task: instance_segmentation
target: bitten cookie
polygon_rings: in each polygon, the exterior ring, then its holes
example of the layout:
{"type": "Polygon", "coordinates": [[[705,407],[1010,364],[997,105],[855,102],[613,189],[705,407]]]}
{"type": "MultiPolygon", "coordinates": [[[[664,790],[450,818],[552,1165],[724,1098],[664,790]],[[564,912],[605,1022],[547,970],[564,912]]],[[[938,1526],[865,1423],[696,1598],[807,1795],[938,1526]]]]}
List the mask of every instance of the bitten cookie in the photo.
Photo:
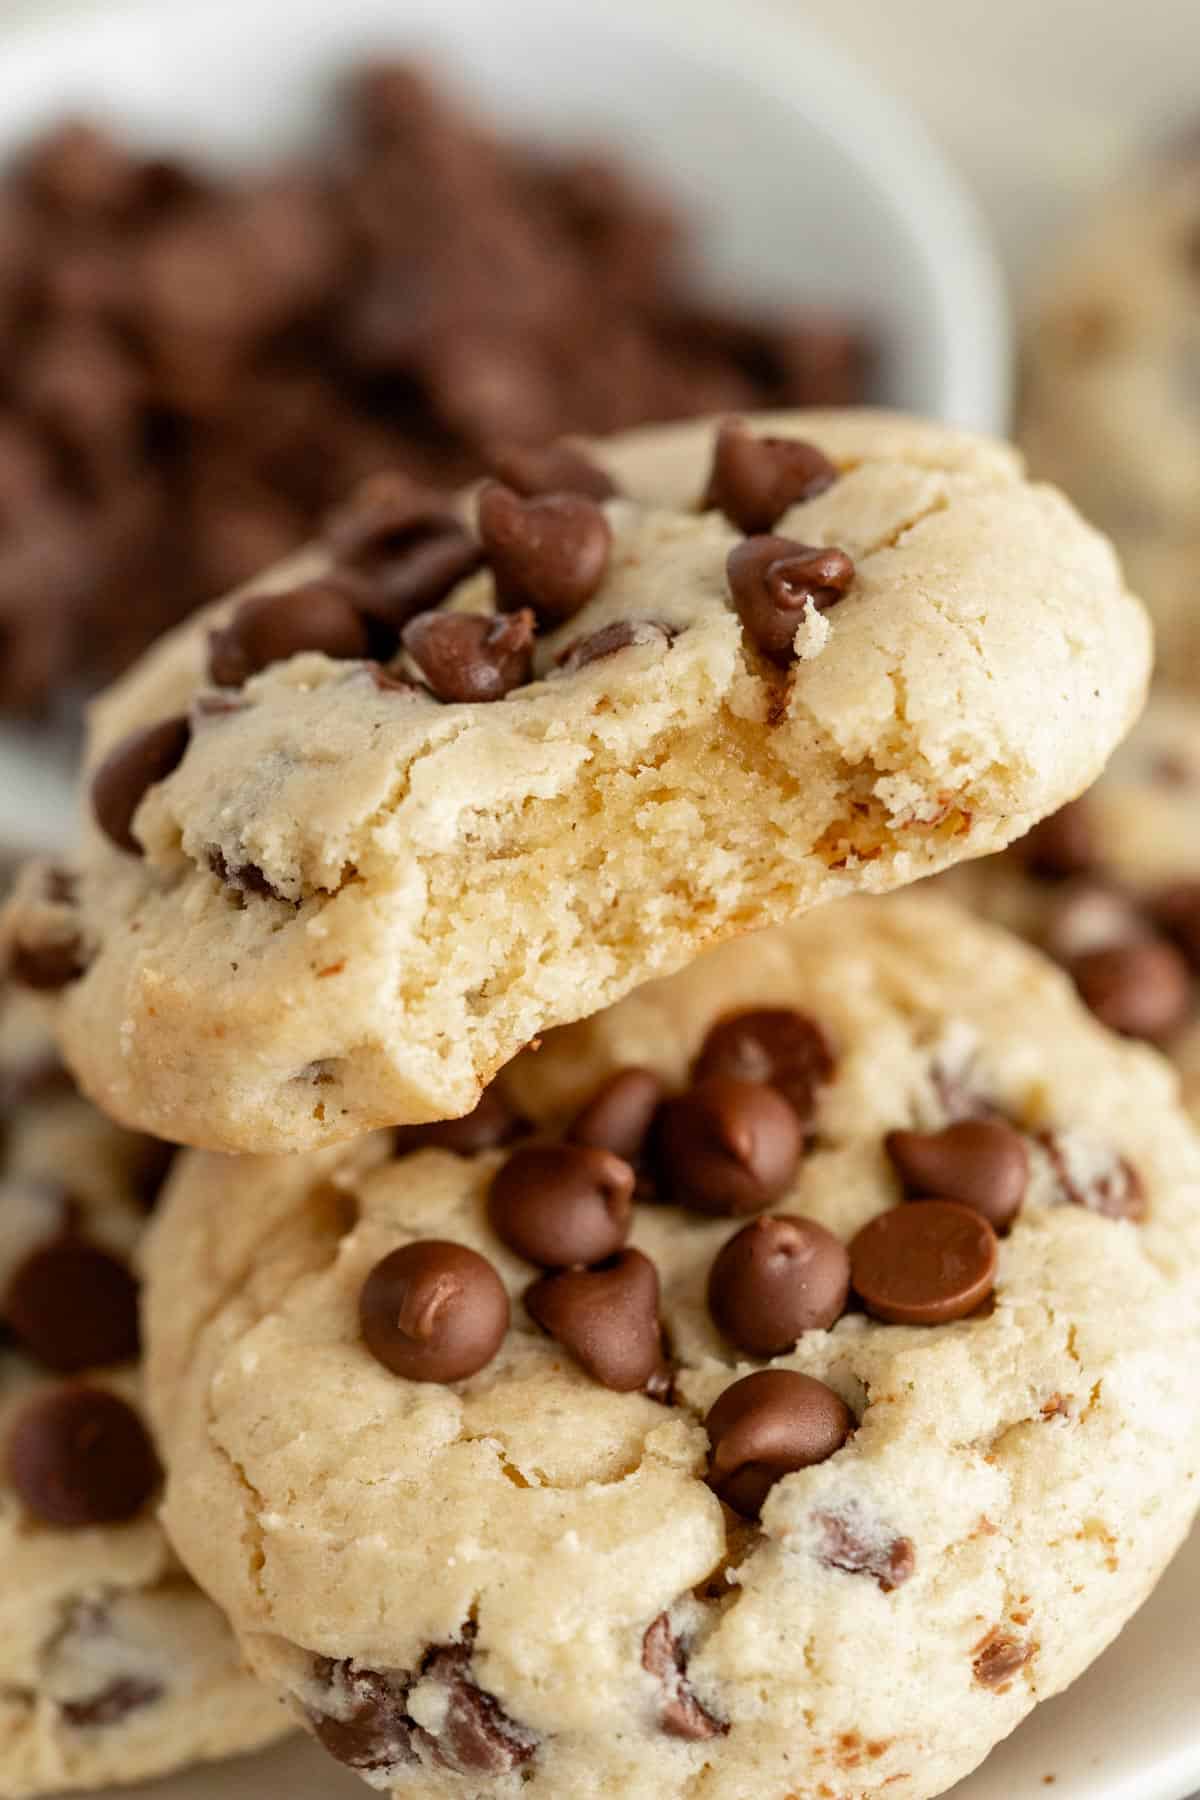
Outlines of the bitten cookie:
{"type": "Polygon", "coordinates": [[[1165,682],[1200,691],[1200,439],[1196,394],[1200,370],[1200,141],[1179,155],[1150,164],[1107,195],[1059,254],[1040,287],[1029,323],[1019,439],[1035,475],[1058,483],[1114,539],[1131,583],[1152,611],[1158,644],[1157,673],[1165,682]]]}
{"type": "Polygon", "coordinates": [[[1158,694],[1099,780],[1085,795],[1048,819],[1006,853],[950,872],[939,885],[989,918],[1021,933],[1067,967],[1086,1003],[1112,1030],[1159,1045],[1179,1070],[1183,1100],[1195,1117],[1200,1114],[1200,715],[1192,700],[1158,694]]]}
{"type": "Polygon", "coordinates": [[[1142,1600],[1191,1522],[1197,1483],[1200,1152],[1161,1058],[1101,1031],[1051,963],[933,896],[853,901],[728,946],[520,1057],[469,1120],[392,1134],[300,1159],[183,1158],[151,1235],[148,1322],[152,1403],[171,1451],[165,1522],[187,1564],[229,1612],[249,1657],[334,1757],[396,1795],[611,1800],[765,1800],[940,1795],[1040,1700],[1076,1677],[1142,1600]]]}
{"type": "Polygon", "coordinates": [[[275,1698],[244,1671],[228,1627],[179,1567],[154,1516],[161,1473],[141,1414],[136,1283],[130,1261],[166,1166],[167,1147],[118,1130],[79,1099],[24,1003],[9,998],[0,1017],[0,1534],[0,1794],[4,1800],[141,1779],[199,1760],[257,1747],[281,1735],[289,1722],[275,1698]]]}
{"type": "Polygon", "coordinates": [[[7,920],[15,960],[48,958],[63,1051],[89,1092],[118,1118],[178,1140],[224,1150],[293,1150],[349,1138],[372,1126],[464,1114],[490,1076],[545,1027],[591,1013],[719,939],[860,889],[885,890],[1007,842],[1090,781],[1139,708],[1148,667],[1148,630],[1107,546],[1053,491],[1026,484],[1009,449],[928,424],[864,412],[670,428],[596,446],[594,462],[567,448],[503,458],[504,475],[464,503],[474,526],[403,483],[374,483],[330,527],[329,542],[171,637],[96,708],[91,743],[91,826],[76,872],[33,871],[7,920]]]}

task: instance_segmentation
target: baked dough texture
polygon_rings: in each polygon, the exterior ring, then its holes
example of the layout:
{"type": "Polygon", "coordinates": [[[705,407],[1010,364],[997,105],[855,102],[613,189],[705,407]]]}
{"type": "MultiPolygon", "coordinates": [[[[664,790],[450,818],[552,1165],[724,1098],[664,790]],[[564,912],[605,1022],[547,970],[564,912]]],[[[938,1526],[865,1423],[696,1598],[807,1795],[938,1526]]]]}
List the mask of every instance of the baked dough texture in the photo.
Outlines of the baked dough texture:
{"type": "Polygon", "coordinates": [[[902,1197],[883,1136],[984,1111],[1012,1122],[1029,1146],[1029,1191],[1000,1253],[993,1303],[951,1324],[890,1326],[854,1308],[771,1363],[827,1382],[850,1408],[857,1428],[836,1454],[775,1482],[755,1523],[725,1509],[707,1483],[706,1412],[731,1383],[758,1367],[718,1332],[704,1299],[713,1255],[744,1222],[639,1201],[631,1241],[655,1263],[674,1382],[669,1401],[600,1386],[519,1304],[534,1270],[492,1233],[485,1196],[506,1151],[400,1150],[389,1133],[299,1158],[184,1157],[148,1239],[150,1396],[170,1465],[164,1520],[187,1566],[229,1614],[251,1662],[332,1745],[355,1745],[367,1780],[400,1796],[561,1800],[928,1800],[967,1773],[1035,1704],[1073,1681],[1141,1603],[1187,1530],[1196,1504],[1200,1410],[1193,1370],[1200,1339],[1200,1152],[1163,1059],[1101,1030],[1048,960],[931,894],[853,901],[729,945],[517,1058],[501,1085],[541,1133],[553,1137],[614,1070],[640,1064],[679,1089],[713,1024],[743,1008],[798,1007],[824,1031],[835,1055],[797,1176],[771,1209],[818,1220],[844,1241],[902,1197]],[[512,1326],[491,1363],[453,1385],[405,1380],[372,1358],[358,1334],[363,1279],[385,1254],[423,1238],[452,1239],[487,1256],[513,1297],[512,1326]],[[1133,1170],[1143,1216],[1111,1217],[1112,1177],[1133,1170]]]}
{"type": "MultiPolygon", "coordinates": [[[[724,564],[740,535],[720,513],[698,511],[715,440],[711,423],[656,429],[590,447],[622,489],[606,506],[614,543],[605,581],[579,614],[538,640],[534,680],[495,704],[446,704],[378,684],[368,666],[303,653],[250,677],[235,708],[197,715],[183,762],[143,798],[133,825],[145,856],[123,853],[91,823],[85,829],[74,889],[27,882],[7,920],[9,942],[78,935],[86,971],[57,996],[55,1027],[65,1055],[88,1093],[120,1120],[202,1148],[265,1152],[321,1147],[381,1125],[461,1115],[499,1068],[544,1029],[593,1013],[721,940],[861,890],[881,892],[1007,843],[1090,782],[1141,707],[1150,655],[1147,625],[1107,545],[1054,490],[1028,484],[1009,448],[914,419],[862,412],[791,414],[751,424],[817,442],[840,472],[832,487],[783,514],[776,531],[853,557],[855,579],[834,609],[805,615],[795,661],[783,671],[753,650],[730,603],[724,564]],[[573,670],[555,660],[573,643],[617,621],[654,624],[650,637],[573,670]]],[[[233,606],[225,601],[165,640],[93,709],[88,756],[93,765],[126,734],[192,708],[206,684],[207,637],[233,606]]],[[[329,569],[320,548],[265,576],[259,589],[281,589],[329,569]]],[[[487,572],[467,578],[446,604],[489,613],[495,599],[487,572]]]]}
{"type": "MultiPolygon", "coordinates": [[[[138,1780],[198,1761],[259,1747],[282,1735],[290,1723],[274,1696],[246,1673],[224,1618],[187,1578],[156,1519],[154,1496],[129,1522],[64,1528],[34,1517],[22,1503],[9,1475],[9,1436],[25,1409],[64,1381],[7,1340],[0,1349],[0,1716],[0,1795],[6,1800],[138,1780]]],[[[0,1155],[0,1288],[6,1291],[25,1258],[52,1239],[68,1215],[71,1233],[123,1260],[131,1256],[144,1228],[148,1145],[109,1123],[73,1093],[27,1002],[8,997],[0,1015],[0,1078],[4,1093],[3,1148],[0,1155]]],[[[108,1390],[140,1409],[140,1371],[133,1362],[83,1373],[88,1387],[108,1390]]]]}

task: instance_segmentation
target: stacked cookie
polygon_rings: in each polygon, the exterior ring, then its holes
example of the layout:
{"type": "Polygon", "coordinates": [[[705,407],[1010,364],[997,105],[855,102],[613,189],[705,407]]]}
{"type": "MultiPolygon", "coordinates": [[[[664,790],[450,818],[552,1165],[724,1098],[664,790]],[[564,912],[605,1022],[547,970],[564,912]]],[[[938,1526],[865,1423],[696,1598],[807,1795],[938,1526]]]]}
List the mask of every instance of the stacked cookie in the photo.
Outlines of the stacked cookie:
{"type": "MultiPolygon", "coordinates": [[[[1188,1362],[1200,1343],[1200,1152],[1165,1062],[1092,1019],[1064,975],[1031,949],[933,894],[886,893],[1021,837],[1092,781],[1142,704],[1149,636],[1107,545],[1002,447],[899,417],[828,413],[679,428],[507,457],[503,477],[451,502],[395,479],[374,482],[331,522],[324,542],[162,642],[94,711],[87,829],[74,866],[28,870],[3,926],[11,977],[41,990],[66,1060],[91,1097],[121,1124],[184,1143],[143,1248],[147,1399],[166,1471],[163,1526],[189,1573],[225,1613],[249,1666],[335,1759],[395,1795],[743,1798],[939,1794],[1098,1653],[1146,1594],[1192,1520],[1200,1426],[1188,1362]]],[[[19,1529],[41,1531],[21,1420],[6,1442],[19,1529]]],[[[113,1465],[68,1432],[56,1482],[84,1489],[113,1465]]]]}

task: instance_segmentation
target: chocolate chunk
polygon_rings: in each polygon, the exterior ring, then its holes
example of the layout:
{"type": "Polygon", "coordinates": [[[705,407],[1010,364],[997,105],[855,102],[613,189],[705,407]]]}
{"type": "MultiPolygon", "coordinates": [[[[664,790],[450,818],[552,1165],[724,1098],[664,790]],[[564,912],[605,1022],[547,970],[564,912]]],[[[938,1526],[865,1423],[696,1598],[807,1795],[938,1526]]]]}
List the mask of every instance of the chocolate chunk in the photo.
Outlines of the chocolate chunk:
{"type": "Polygon", "coordinates": [[[807,1015],[788,1008],[757,1008],[728,1015],[710,1028],[693,1067],[693,1078],[700,1081],[717,1074],[746,1082],[767,1083],[784,1095],[806,1126],[814,1115],[817,1089],[832,1078],[835,1066],[833,1050],[823,1029],[807,1015]]]}
{"type": "Polygon", "coordinates": [[[412,1676],[403,1671],[384,1672],[319,1658],[314,1669],[317,1680],[328,1687],[335,1712],[309,1707],[305,1710],[317,1738],[327,1752],[345,1766],[365,1773],[395,1769],[417,1761],[413,1741],[419,1730],[407,1712],[407,1700],[413,1684],[412,1676]]]}
{"type": "Polygon", "coordinates": [[[704,1741],[728,1732],[728,1725],[718,1720],[700,1703],[687,1677],[687,1661],[683,1646],[671,1627],[668,1616],[664,1611],[653,1621],[644,1634],[642,1650],[642,1667],[659,1682],[661,1692],[659,1726],[666,1734],[690,1741],[704,1741]]]}
{"type": "Polygon", "coordinates": [[[1083,795],[1037,824],[1014,848],[1029,874],[1043,881],[1060,881],[1074,876],[1093,873],[1099,861],[1094,820],[1087,798],[1083,795]]]}
{"type": "Polygon", "coordinates": [[[433,1649],[422,1662],[422,1678],[439,1684],[445,1691],[445,1713],[433,1742],[437,1761],[458,1774],[501,1776],[526,1763],[538,1747],[533,1734],[516,1724],[504,1711],[495,1698],[470,1680],[471,1654],[467,1645],[453,1645],[433,1649]]]}
{"type": "Polygon", "coordinates": [[[974,1680],[980,1685],[996,1691],[1005,1692],[1013,1677],[1032,1659],[1034,1646],[1017,1638],[1011,1633],[996,1626],[975,1647],[972,1659],[974,1680]]]}
{"type": "Polygon", "coordinates": [[[190,738],[190,727],[186,717],[173,717],[132,733],[118,743],[101,762],[91,781],[92,810],[103,831],[118,848],[137,857],[144,854],[143,847],[133,832],[133,819],[148,790],[169,776],[184,758],[190,738]]]}
{"type": "Polygon", "coordinates": [[[838,478],[838,470],[816,446],[802,440],[755,435],[738,421],[724,421],[717,433],[713,462],[703,506],[717,508],[746,535],[770,533],[789,507],[813,498],[831,486],[838,478]]]}
{"type": "Polygon", "coordinates": [[[0,1314],[26,1350],[47,1368],[61,1375],[129,1360],[139,1349],[138,1287],[127,1265],[102,1249],[69,1237],[34,1250],[15,1270],[4,1293],[0,1314]]]}
{"type": "Polygon", "coordinates": [[[637,1249],[626,1249],[591,1268],[566,1270],[541,1277],[525,1291],[524,1304],[531,1317],[578,1360],[589,1375],[606,1387],[623,1392],[645,1388],[662,1364],[661,1333],[658,1314],[659,1279],[653,1263],[637,1249]]]}
{"type": "Polygon", "coordinates": [[[238,688],[253,674],[304,652],[319,652],[335,659],[365,659],[369,648],[368,631],[348,591],[331,580],[316,580],[286,591],[252,596],[239,604],[227,625],[210,633],[208,674],[217,687],[238,688]]]}
{"type": "Polygon", "coordinates": [[[916,1205],[899,1206],[876,1216],[857,1233],[850,1246],[852,1285],[870,1315],[892,1324],[937,1325],[966,1317],[988,1299],[994,1284],[997,1259],[997,1236],[987,1219],[968,1205],[933,1198],[916,1205]]]}
{"type": "Polygon", "coordinates": [[[795,635],[810,605],[823,613],[842,600],[856,573],[851,558],[839,548],[808,546],[783,537],[765,535],[746,538],[728,554],[727,577],[735,608],[752,643],[768,659],[783,667],[795,659],[795,635]]]}
{"type": "Polygon", "coordinates": [[[555,494],[526,500],[497,482],[488,482],[479,493],[478,508],[479,532],[494,576],[498,603],[507,611],[530,605],[541,618],[557,622],[570,618],[597,592],[607,572],[612,540],[611,528],[601,506],[579,495],[555,494]]]}
{"type": "Polygon", "coordinates": [[[604,1082],[578,1112],[568,1128],[567,1136],[572,1143],[610,1151],[636,1168],[641,1158],[664,1092],[662,1081],[650,1070],[633,1065],[618,1070],[604,1082]]]}
{"type": "Polygon", "coordinates": [[[1064,1200],[1110,1219],[1127,1219],[1139,1223],[1146,1215],[1146,1198],[1143,1184],[1135,1169],[1109,1146],[1080,1133],[1060,1130],[1049,1130],[1038,1134],[1038,1140],[1047,1153],[1064,1200]]]}
{"type": "Polygon", "coordinates": [[[827,1513],[817,1515],[824,1534],[820,1557],[825,1564],[851,1574],[866,1574],[875,1580],[883,1592],[891,1592],[910,1578],[915,1568],[915,1550],[910,1538],[864,1529],[861,1522],[827,1513]]]}
{"type": "Polygon", "coordinates": [[[623,619],[615,621],[571,643],[556,657],[556,665],[566,673],[572,673],[599,660],[603,660],[625,648],[654,643],[669,646],[676,634],[671,628],[651,620],[623,619]]]}
{"type": "Polygon", "coordinates": [[[756,1217],[725,1243],[712,1265],[707,1292],[709,1307],[716,1324],[735,1345],[755,1356],[772,1357],[789,1351],[805,1331],[829,1329],[845,1311],[850,1281],[850,1259],[843,1243],[816,1221],[793,1215],[756,1217]]]}
{"type": "Polygon", "coordinates": [[[660,1186],[675,1204],[708,1214],[740,1216],[760,1211],[785,1191],[795,1175],[804,1143],[804,1130],[793,1107],[774,1087],[715,1074],[699,1082],[686,1094],[664,1104],[657,1125],[656,1162],[660,1186]]]}
{"type": "Polygon", "coordinates": [[[460,612],[427,612],[416,615],[403,629],[401,639],[404,648],[416,663],[436,696],[443,701],[477,703],[499,700],[531,679],[535,616],[528,608],[513,613],[496,617],[460,612]]]}
{"type": "Polygon", "coordinates": [[[426,1147],[440,1148],[466,1157],[505,1145],[526,1130],[526,1123],[510,1106],[494,1083],[484,1089],[474,1109],[460,1118],[395,1128],[393,1139],[396,1154],[404,1155],[426,1147]]]}
{"type": "Polygon", "coordinates": [[[724,1503],[747,1518],[757,1518],[772,1486],[785,1475],[827,1460],[843,1446],[855,1428],[854,1414],[831,1388],[811,1377],[788,1370],[759,1370],[729,1385],[710,1410],[704,1423],[711,1443],[708,1482],[724,1503]]]}
{"type": "Polygon", "coordinates": [[[1185,1022],[1192,1005],[1191,972],[1183,954],[1165,939],[1147,938],[1086,951],[1072,959],[1069,971],[1085,1004],[1105,1026],[1124,1035],[1156,1042],[1167,1040],[1185,1022]]]}
{"type": "Polygon", "coordinates": [[[539,447],[509,445],[493,448],[489,454],[490,473],[502,484],[525,499],[554,494],[574,494],[600,502],[614,496],[618,490],[612,478],[581,451],[565,442],[539,447]]]}
{"type": "Polygon", "coordinates": [[[8,1476],[24,1506],[43,1521],[63,1528],[122,1522],[136,1516],[160,1481],[159,1465],[148,1434],[134,1410],[114,1394],[82,1384],[72,1384],[41,1392],[21,1410],[12,1426],[7,1447],[8,1476]]]}
{"type": "Polygon", "coordinates": [[[1008,1228],[1019,1212],[1028,1187],[1029,1157],[1026,1141],[1020,1132],[1000,1119],[963,1119],[939,1131],[928,1133],[900,1130],[889,1131],[884,1141],[887,1152],[910,1198],[938,1198],[957,1201],[981,1213],[998,1232],[1008,1228]]]}
{"type": "Polygon", "coordinates": [[[528,1260],[549,1269],[597,1263],[617,1252],[627,1239],[633,1216],[634,1169],[626,1162],[606,1149],[563,1144],[531,1146],[516,1150],[496,1173],[491,1185],[488,1206],[490,1223],[502,1242],[528,1260]]]}
{"type": "Polygon", "coordinates": [[[509,1718],[494,1698],[470,1679],[471,1653],[468,1643],[432,1647],[423,1658],[418,1676],[399,1670],[382,1671],[317,1658],[314,1676],[329,1689],[331,1709],[306,1708],[318,1741],[341,1763],[366,1774],[399,1770],[417,1762],[421,1749],[437,1764],[458,1774],[498,1776],[510,1772],[530,1759],[538,1748],[535,1736],[509,1718]],[[418,1682],[435,1684],[443,1690],[444,1708],[436,1735],[417,1724],[408,1711],[409,1696],[418,1682]]]}
{"type": "Polygon", "coordinates": [[[441,1240],[420,1240],[389,1253],[371,1270],[360,1293],[359,1316],[363,1338],[373,1357],[392,1372],[412,1381],[453,1382],[476,1373],[494,1358],[509,1326],[509,1301],[496,1270],[484,1257],[463,1245],[441,1240]]]}
{"type": "Polygon", "coordinates": [[[125,1676],[114,1679],[96,1693],[84,1699],[60,1701],[58,1709],[65,1722],[75,1729],[105,1729],[124,1722],[129,1715],[156,1703],[164,1697],[166,1690],[164,1683],[144,1677],[125,1676]]]}
{"type": "Polygon", "coordinates": [[[1151,896],[1148,902],[1148,911],[1158,925],[1184,954],[1193,972],[1200,972],[1200,881],[1181,881],[1172,884],[1151,896]]]}

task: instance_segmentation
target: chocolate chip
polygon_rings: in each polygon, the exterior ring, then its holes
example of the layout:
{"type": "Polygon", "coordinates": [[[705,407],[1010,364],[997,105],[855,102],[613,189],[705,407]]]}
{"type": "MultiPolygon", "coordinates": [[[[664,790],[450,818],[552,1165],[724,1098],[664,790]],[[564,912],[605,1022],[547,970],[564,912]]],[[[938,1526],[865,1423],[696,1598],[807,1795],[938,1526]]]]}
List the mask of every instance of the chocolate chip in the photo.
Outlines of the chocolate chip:
{"type": "Polygon", "coordinates": [[[132,733],[116,744],[96,769],[91,786],[92,810],[102,830],[119,849],[136,856],[144,855],[143,847],[133,832],[133,820],[148,789],[167,778],[184,758],[190,738],[190,727],[186,717],[173,717],[132,733]]]}
{"type": "Polygon", "coordinates": [[[757,1217],[726,1242],[713,1262],[707,1289],[708,1304],[716,1324],[736,1346],[756,1356],[772,1357],[790,1350],[805,1331],[828,1329],[845,1311],[850,1279],[849,1255],[840,1240],[815,1221],[791,1214],[757,1217]]]}
{"type": "Polygon", "coordinates": [[[37,991],[57,991],[80,977],[87,967],[82,948],[82,934],[76,932],[38,942],[15,938],[10,948],[8,960],[8,973],[16,983],[37,991]]]}
{"type": "Polygon", "coordinates": [[[505,1145],[526,1129],[525,1122],[508,1103],[494,1083],[484,1089],[474,1109],[460,1118],[395,1128],[393,1139],[396,1154],[404,1155],[426,1147],[440,1148],[462,1156],[470,1156],[505,1145]]]}
{"type": "Polygon", "coordinates": [[[817,1089],[832,1078],[836,1064],[833,1051],[823,1028],[805,1014],[786,1008],[759,1008],[737,1012],[722,1019],[710,1028],[693,1067],[693,1077],[699,1081],[718,1074],[742,1081],[765,1083],[777,1089],[790,1103],[806,1126],[814,1114],[817,1089]]]}
{"type": "Polygon", "coordinates": [[[955,1200],[980,1212],[998,1232],[1007,1229],[1019,1213],[1028,1187],[1029,1155],[1025,1138],[1014,1127],[999,1119],[963,1119],[931,1134],[897,1129],[886,1134],[885,1148],[910,1197],[955,1200]]]}
{"type": "Polygon", "coordinates": [[[401,640],[404,648],[415,661],[435,695],[443,701],[477,703],[499,700],[531,679],[535,615],[528,608],[516,612],[495,617],[459,612],[428,612],[419,614],[402,629],[401,640]]]}
{"type": "Polygon", "coordinates": [[[318,1680],[328,1687],[335,1713],[307,1706],[306,1713],[318,1740],[330,1755],[347,1767],[366,1773],[400,1768],[417,1760],[412,1741],[418,1730],[406,1709],[414,1678],[405,1671],[386,1672],[356,1667],[348,1661],[318,1660],[314,1672],[318,1680]]]}
{"type": "Polygon", "coordinates": [[[1183,1023],[1191,1010],[1191,974],[1184,956],[1167,940],[1149,938],[1087,951],[1072,960],[1069,971],[1085,1004],[1105,1026],[1127,1036],[1158,1042],[1168,1039],[1183,1023]]]}
{"type": "Polygon", "coordinates": [[[556,494],[525,500],[499,483],[489,482],[481,489],[478,502],[479,531],[495,580],[498,603],[507,611],[528,605],[548,621],[563,621],[574,615],[598,590],[607,572],[612,540],[611,528],[600,505],[579,495],[556,494]]]}
{"type": "Polygon", "coordinates": [[[1047,1153],[1064,1200],[1108,1218],[1140,1221],[1145,1217],[1147,1208],[1143,1184],[1135,1169],[1107,1145],[1075,1132],[1049,1130],[1038,1134],[1038,1140],[1047,1153]]]}
{"type": "Polygon", "coordinates": [[[972,1662],[974,1679],[980,1685],[993,1690],[1004,1691],[1014,1675],[1030,1661],[1034,1653],[1034,1646],[997,1627],[975,1646],[972,1662]]]}
{"type": "Polygon", "coordinates": [[[876,1216],[857,1233],[850,1246],[852,1285],[870,1315],[893,1324],[936,1325],[963,1318],[978,1308],[993,1291],[997,1259],[997,1239],[987,1219],[971,1207],[947,1200],[935,1199],[891,1209],[876,1216]]]}
{"type": "Polygon", "coordinates": [[[793,1179],[803,1147],[805,1132],[793,1107],[772,1086],[716,1075],[698,1082],[688,1093],[664,1104],[657,1125],[656,1163],[660,1184],[673,1203],[705,1214],[740,1216],[760,1211],[783,1193],[793,1179]]]}
{"type": "Polygon", "coordinates": [[[508,1329],[509,1299],[495,1270],[486,1259],[466,1246],[443,1240],[421,1240],[393,1251],[374,1266],[364,1283],[358,1304],[362,1336],[373,1357],[392,1372],[412,1381],[453,1382],[474,1374],[493,1359],[508,1329]]]}
{"type": "Polygon", "coordinates": [[[371,477],[327,520],[324,536],[339,566],[363,578],[363,587],[357,597],[362,611],[396,632],[417,613],[433,607],[481,564],[483,551],[444,498],[399,473],[383,473],[371,477]]]}
{"type": "Polygon", "coordinates": [[[563,1144],[534,1145],[515,1151],[493,1177],[488,1202],[489,1221],[501,1241],[529,1261],[549,1269],[597,1263],[617,1252],[627,1239],[633,1216],[634,1169],[625,1161],[605,1149],[563,1144]]]}
{"type": "Polygon", "coordinates": [[[525,499],[553,494],[573,494],[600,502],[612,497],[619,491],[610,475],[579,450],[565,442],[541,447],[508,445],[492,449],[488,458],[492,475],[502,484],[525,499]]]}
{"type": "Polygon", "coordinates": [[[687,1661],[682,1644],[672,1629],[668,1616],[664,1611],[653,1621],[644,1634],[642,1649],[642,1666],[660,1685],[659,1726],[666,1734],[692,1742],[704,1741],[728,1732],[728,1725],[718,1720],[700,1703],[687,1677],[687,1661]]]}
{"type": "Polygon", "coordinates": [[[728,553],[726,573],[735,608],[752,643],[767,658],[783,667],[795,659],[795,635],[810,605],[819,612],[825,612],[843,598],[856,573],[851,559],[842,549],[808,546],[780,536],[750,536],[728,553]]]}
{"type": "Polygon", "coordinates": [[[824,1532],[819,1558],[827,1565],[851,1574],[866,1574],[876,1581],[883,1592],[891,1592],[910,1578],[915,1568],[915,1549],[910,1539],[879,1531],[869,1532],[858,1522],[827,1513],[817,1515],[824,1532]]]}
{"type": "Polygon", "coordinates": [[[433,1744],[435,1759],[453,1772],[469,1775],[501,1776],[525,1764],[538,1747],[535,1737],[506,1714],[496,1699],[470,1679],[471,1653],[466,1645],[451,1645],[432,1650],[422,1662],[422,1678],[443,1688],[445,1707],[433,1744]]]}
{"type": "Polygon", "coordinates": [[[571,1142],[609,1151],[636,1167],[641,1158],[664,1092],[662,1081],[650,1070],[633,1065],[618,1070],[604,1082],[578,1112],[568,1128],[567,1136],[571,1142]]]}
{"type": "Polygon", "coordinates": [[[1200,972],[1200,881],[1180,881],[1160,890],[1149,898],[1146,908],[1157,924],[1180,949],[1194,972],[1200,972]]]}
{"type": "Polygon", "coordinates": [[[531,1317],[578,1360],[588,1374],[606,1387],[622,1392],[644,1388],[662,1365],[662,1352],[658,1308],[659,1282],[654,1264],[638,1250],[628,1249],[589,1269],[570,1269],[544,1276],[527,1288],[523,1302],[531,1317]]]}
{"type": "Polygon", "coordinates": [[[827,489],[837,480],[838,470],[817,447],[803,440],[755,435],[738,421],[726,421],[718,429],[711,472],[703,506],[719,508],[736,527],[748,535],[772,532],[779,519],[791,506],[813,498],[827,489]]]}
{"type": "Polygon", "coordinates": [[[756,1518],[771,1488],[786,1474],[826,1461],[843,1446],[855,1428],[854,1415],[834,1390],[814,1378],[787,1369],[759,1370],[731,1384],[711,1408],[704,1423],[711,1443],[708,1483],[725,1503],[745,1517],[756,1518]]]}
{"type": "Polygon", "coordinates": [[[225,887],[239,894],[251,894],[263,898],[281,900],[285,897],[270,881],[263,870],[253,863],[247,862],[235,863],[230,861],[220,846],[209,846],[207,854],[207,863],[212,872],[225,887]]]}
{"type": "Polygon", "coordinates": [[[69,1237],[34,1250],[15,1270],[4,1293],[0,1313],[23,1346],[45,1367],[59,1374],[73,1374],[134,1358],[139,1348],[138,1287],[126,1264],[99,1248],[69,1237]]]}
{"type": "Polygon", "coordinates": [[[1040,880],[1058,881],[1094,871],[1099,861],[1094,820],[1087,798],[1083,796],[1071,802],[1036,825],[1015,847],[1015,852],[1031,875],[1040,880]]]}
{"type": "Polygon", "coordinates": [[[677,634],[670,628],[651,620],[635,619],[622,619],[613,622],[584,637],[576,640],[559,653],[555,664],[566,673],[573,673],[586,666],[615,654],[625,648],[654,643],[669,645],[677,634]]]}
{"type": "Polygon", "coordinates": [[[335,659],[351,660],[365,658],[369,647],[368,631],[348,592],[332,580],[316,580],[286,591],[248,597],[239,604],[227,625],[209,634],[209,677],[218,687],[239,688],[251,675],[304,652],[319,652],[335,659]]]}
{"type": "Polygon", "coordinates": [[[121,1522],[139,1513],[161,1477],[157,1457],[144,1427],[134,1410],[114,1394],[82,1384],[71,1384],[40,1393],[20,1411],[12,1427],[7,1448],[8,1475],[24,1506],[45,1522],[66,1528],[121,1522]]]}
{"type": "Polygon", "coordinates": [[[59,1701],[58,1709],[64,1721],[74,1729],[105,1729],[124,1722],[130,1715],[160,1701],[166,1693],[165,1684],[145,1677],[125,1676],[116,1678],[87,1699],[59,1701]]]}

